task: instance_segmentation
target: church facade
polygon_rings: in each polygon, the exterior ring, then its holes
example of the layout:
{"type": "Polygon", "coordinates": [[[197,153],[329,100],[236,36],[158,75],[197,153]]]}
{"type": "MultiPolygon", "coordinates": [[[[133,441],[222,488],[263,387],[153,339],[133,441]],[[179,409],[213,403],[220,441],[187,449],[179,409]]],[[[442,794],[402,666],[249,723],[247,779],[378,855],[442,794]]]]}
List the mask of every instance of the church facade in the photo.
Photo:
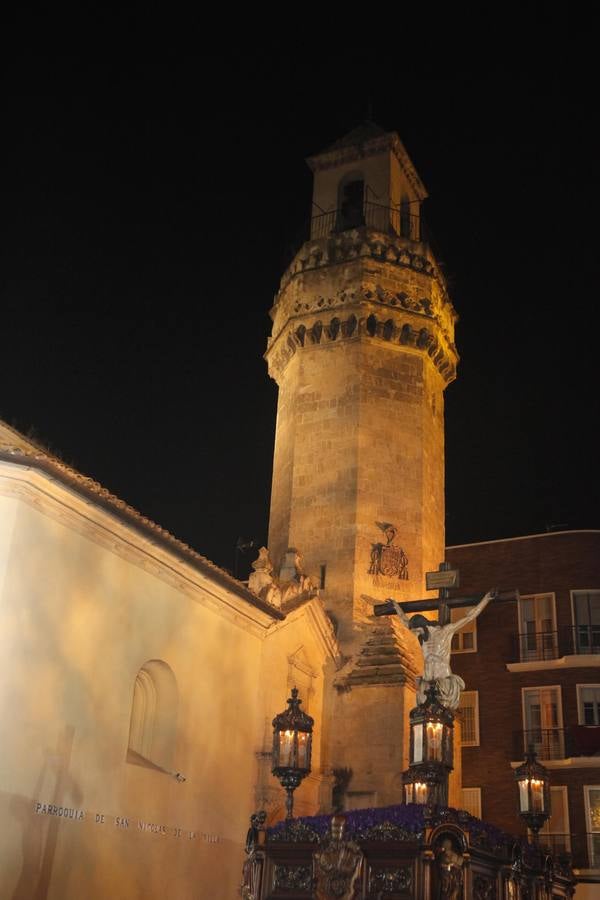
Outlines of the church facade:
{"type": "Polygon", "coordinates": [[[294,591],[285,611],[258,598],[244,586],[101,488],[6,426],[0,424],[0,703],[3,734],[0,773],[0,896],[6,900],[104,898],[232,898],[237,894],[249,813],[265,804],[275,818],[283,814],[283,795],[268,766],[273,720],[296,683],[315,723],[314,772],[297,793],[297,813],[312,813],[323,804],[321,724],[326,674],[337,665],[339,652],[331,624],[316,593],[294,591]]]}

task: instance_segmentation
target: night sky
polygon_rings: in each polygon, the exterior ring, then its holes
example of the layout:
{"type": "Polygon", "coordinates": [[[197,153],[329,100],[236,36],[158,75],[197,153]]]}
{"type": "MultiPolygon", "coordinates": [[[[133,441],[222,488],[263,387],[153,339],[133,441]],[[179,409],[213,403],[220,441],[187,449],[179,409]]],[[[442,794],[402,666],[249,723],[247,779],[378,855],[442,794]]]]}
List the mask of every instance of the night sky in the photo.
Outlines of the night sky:
{"type": "Polygon", "coordinates": [[[238,536],[266,541],[277,392],[262,358],[270,328],[268,313],[282,270],[305,233],[310,214],[311,174],[304,161],[361,122],[369,113],[384,129],[397,130],[430,194],[424,212],[458,312],[459,379],[446,392],[447,543],[477,541],[568,528],[600,528],[597,450],[598,247],[596,228],[599,146],[593,135],[597,105],[590,86],[551,72],[512,81],[505,76],[431,79],[404,74],[390,63],[375,67],[331,56],[320,65],[296,60],[204,57],[205,61],[152,66],[16,63],[5,86],[3,102],[5,165],[2,171],[2,351],[0,355],[0,417],[21,430],[35,435],[60,456],[216,562],[231,569],[238,536]]]}

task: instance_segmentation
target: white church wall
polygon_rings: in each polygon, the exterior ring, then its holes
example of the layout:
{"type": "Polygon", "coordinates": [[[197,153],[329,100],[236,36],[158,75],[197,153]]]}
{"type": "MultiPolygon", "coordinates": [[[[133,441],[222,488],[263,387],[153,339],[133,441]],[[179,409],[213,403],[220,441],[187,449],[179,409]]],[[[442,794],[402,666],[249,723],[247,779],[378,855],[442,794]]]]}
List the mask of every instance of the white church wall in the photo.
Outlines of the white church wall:
{"type": "Polygon", "coordinates": [[[256,774],[255,746],[260,745],[263,708],[258,679],[263,639],[270,617],[137,534],[114,517],[39,471],[0,462],[0,702],[2,729],[0,766],[0,897],[20,900],[36,896],[54,899],[116,897],[230,898],[235,895],[256,774]],[[128,752],[134,686],[140,669],[153,660],[167,665],[177,692],[177,716],[169,760],[143,760],[128,752]],[[183,783],[155,766],[185,775],[183,783]]]}

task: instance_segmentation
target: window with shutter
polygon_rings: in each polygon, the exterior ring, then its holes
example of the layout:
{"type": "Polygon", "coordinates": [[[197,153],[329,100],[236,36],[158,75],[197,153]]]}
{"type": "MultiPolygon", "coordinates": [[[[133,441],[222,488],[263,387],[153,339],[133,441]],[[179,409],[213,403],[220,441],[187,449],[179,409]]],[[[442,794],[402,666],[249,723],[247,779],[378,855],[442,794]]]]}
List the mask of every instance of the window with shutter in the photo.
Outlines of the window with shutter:
{"type": "Polygon", "coordinates": [[[477,818],[481,818],[481,788],[478,787],[462,788],[462,808],[471,815],[477,818]]]}
{"type": "Polygon", "coordinates": [[[461,742],[463,747],[479,746],[479,730],[478,707],[478,691],[465,691],[461,694],[459,706],[461,723],[461,742]]]}
{"type": "MultiPolygon", "coordinates": [[[[477,652],[477,629],[476,620],[474,619],[453,635],[451,648],[453,653],[477,652]]],[[[451,608],[451,621],[456,622],[463,618],[470,608],[451,608]]]]}

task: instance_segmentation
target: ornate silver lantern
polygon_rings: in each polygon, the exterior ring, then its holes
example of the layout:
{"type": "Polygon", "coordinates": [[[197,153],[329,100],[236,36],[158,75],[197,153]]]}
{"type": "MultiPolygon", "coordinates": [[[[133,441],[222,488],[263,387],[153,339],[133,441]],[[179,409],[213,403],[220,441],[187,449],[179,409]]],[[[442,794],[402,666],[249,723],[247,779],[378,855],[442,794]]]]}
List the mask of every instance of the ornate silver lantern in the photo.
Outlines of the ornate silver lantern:
{"type": "Polygon", "coordinates": [[[273,721],[273,739],[272,772],[280,781],[286,792],[286,819],[292,818],[293,810],[293,792],[311,771],[311,749],[314,720],[300,709],[301,701],[298,697],[298,689],[294,687],[288,700],[288,709],[276,716],[273,721]]]}
{"type": "Polygon", "coordinates": [[[534,834],[534,840],[537,841],[538,833],[551,814],[550,791],[550,779],[548,771],[544,766],[537,762],[535,750],[531,747],[525,755],[525,762],[515,769],[515,778],[518,788],[519,814],[534,834]]]}
{"type": "Polygon", "coordinates": [[[403,775],[406,803],[446,806],[448,795],[448,776],[453,767],[453,738],[454,718],[451,711],[439,703],[435,683],[432,682],[427,690],[425,702],[414,708],[410,714],[410,757],[409,768],[403,775]]]}

